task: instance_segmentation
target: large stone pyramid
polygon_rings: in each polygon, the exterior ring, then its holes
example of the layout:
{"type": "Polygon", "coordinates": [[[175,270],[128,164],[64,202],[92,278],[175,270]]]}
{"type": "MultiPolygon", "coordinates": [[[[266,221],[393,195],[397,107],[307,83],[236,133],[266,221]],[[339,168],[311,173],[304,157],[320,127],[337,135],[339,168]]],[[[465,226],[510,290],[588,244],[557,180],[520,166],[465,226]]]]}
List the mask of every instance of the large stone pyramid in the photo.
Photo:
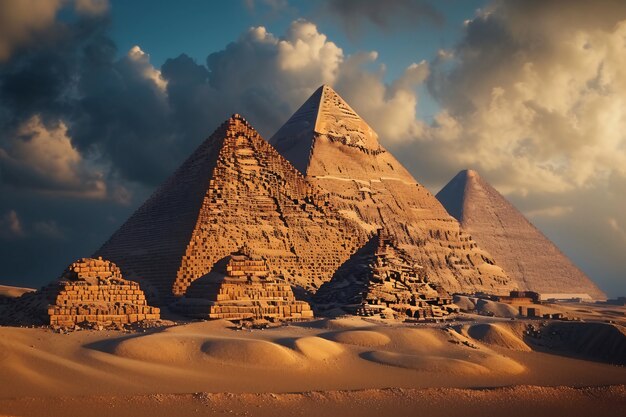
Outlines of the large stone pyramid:
{"type": "Polygon", "coordinates": [[[313,186],[239,115],[234,115],[214,132],[182,165],[129,219],[103,246],[96,255],[114,261],[130,279],[137,278],[150,298],[160,304],[169,303],[174,296],[182,296],[193,281],[209,272],[218,261],[246,244],[266,259],[274,269],[271,273],[283,275],[287,281],[313,291],[332,276],[333,272],[366,240],[365,233],[356,225],[336,213],[323,195],[313,186]]]}
{"type": "Polygon", "coordinates": [[[452,215],[461,222],[463,228],[475,238],[477,242],[494,256],[498,264],[502,266],[517,283],[521,289],[536,291],[542,293],[587,294],[593,298],[607,298],[604,293],[558,249],[555,245],[538,230],[511,204],[496,190],[474,171],[466,170],[459,172],[436,196],[452,215]]]}
{"type": "Polygon", "coordinates": [[[449,215],[436,198],[413,178],[409,172],[386,150],[379,144],[377,135],[335,91],[327,86],[322,86],[315,92],[270,140],[271,144],[305,176],[309,182],[327,191],[333,204],[346,219],[354,220],[372,235],[380,228],[384,228],[398,240],[399,246],[413,257],[415,262],[428,268],[431,274],[431,279],[450,291],[486,291],[492,293],[502,293],[512,288],[508,277],[487,252],[479,248],[470,236],[461,231],[459,223],[449,215]]]}

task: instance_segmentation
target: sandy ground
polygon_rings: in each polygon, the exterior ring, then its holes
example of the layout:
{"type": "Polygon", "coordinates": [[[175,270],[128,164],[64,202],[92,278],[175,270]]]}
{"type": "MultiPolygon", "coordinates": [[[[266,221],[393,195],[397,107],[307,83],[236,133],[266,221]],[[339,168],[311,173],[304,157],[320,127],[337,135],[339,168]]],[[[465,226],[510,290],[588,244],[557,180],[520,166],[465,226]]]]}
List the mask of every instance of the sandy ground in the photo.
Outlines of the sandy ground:
{"type": "Polygon", "coordinates": [[[461,389],[451,388],[401,389],[397,388],[372,390],[311,392],[280,394],[234,394],[228,393],[160,394],[141,396],[115,397],[68,397],[50,399],[34,398],[24,398],[0,401],[0,413],[9,410],[16,415],[49,417],[54,416],[88,415],[92,417],[116,416],[121,417],[150,416],[156,417],[177,416],[300,416],[334,416],[357,417],[403,416],[454,417],[491,416],[525,417],[530,416],[621,416],[626,408],[626,390],[625,386],[575,388],[559,387],[518,386],[492,389],[461,389]]]}
{"type": "MultiPolygon", "coordinates": [[[[544,346],[535,346],[523,334],[527,322],[481,318],[476,322],[459,322],[448,328],[441,325],[387,323],[352,317],[319,320],[262,330],[237,330],[227,321],[198,322],[140,333],[84,331],[60,334],[41,328],[0,327],[0,415],[39,416],[109,415],[113,406],[116,416],[170,416],[234,414],[243,415],[295,415],[319,415],[321,410],[330,415],[378,415],[382,414],[407,415],[455,415],[456,410],[464,410],[463,415],[479,415],[485,408],[497,414],[506,410],[518,411],[526,404],[533,404],[534,415],[548,415],[550,410],[560,407],[570,415],[582,415],[583,410],[593,410],[595,415],[626,409],[626,368],[601,362],[597,358],[617,361],[625,350],[626,331],[620,326],[606,324],[612,345],[607,348],[606,337],[600,341],[600,347],[569,351],[559,344],[557,354],[544,346]],[[600,352],[595,361],[583,360],[600,352]]],[[[585,338],[586,323],[572,334],[585,338]]]]}
{"type": "Polygon", "coordinates": [[[14,298],[23,295],[24,293],[31,292],[35,291],[35,289],[30,288],[10,286],[0,285],[0,297],[14,298]]]}

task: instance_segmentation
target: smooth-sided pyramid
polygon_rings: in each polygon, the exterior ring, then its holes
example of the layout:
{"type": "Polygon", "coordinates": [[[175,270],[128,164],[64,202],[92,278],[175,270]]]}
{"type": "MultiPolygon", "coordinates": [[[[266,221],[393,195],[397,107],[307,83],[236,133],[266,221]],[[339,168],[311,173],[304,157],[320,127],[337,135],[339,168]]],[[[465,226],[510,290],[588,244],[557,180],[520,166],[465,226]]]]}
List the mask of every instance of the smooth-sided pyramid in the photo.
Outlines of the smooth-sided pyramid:
{"type": "Polygon", "coordinates": [[[587,294],[593,298],[601,299],[607,296],[558,249],[555,245],[538,230],[511,204],[494,188],[472,170],[465,170],[458,173],[436,196],[452,215],[460,221],[464,230],[471,234],[481,246],[488,250],[516,282],[521,289],[530,290],[545,294],[587,294]]]}
{"type": "Polygon", "coordinates": [[[431,279],[451,291],[503,293],[513,288],[506,274],[486,251],[479,249],[470,236],[461,231],[459,223],[449,215],[440,203],[426,188],[419,184],[395,158],[379,144],[377,135],[335,91],[327,86],[322,86],[315,92],[270,140],[277,150],[297,168],[313,184],[327,191],[333,204],[346,219],[354,220],[372,235],[378,228],[384,228],[398,240],[399,246],[410,254],[416,262],[427,267],[431,273],[431,279]]]}
{"type": "Polygon", "coordinates": [[[234,115],[214,132],[150,198],[145,202],[96,254],[111,260],[120,266],[128,277],[137,277],[150,298],[161,304],[172,302],[174,296],[182,296],[193,281],[211,271],[215,263],[246,244],[266,259],[273,268],[272,273],[283,275],[289,282],[311,290],[318,288],[367,238],[361,229],[335,212],[326,198],[305,180],[303,176],[270,145],[240,115],[234,115]]]}
{"type": "Polygon", "coordinates": [[[397,246],[396,239],[380,229],[376,236],[372,239],[346,262],[331,281],[323,285],[315,295],[315,300],[330,307],[340,306],[356,312],[361,315],[370,315],[390,309],[397,315],[410,318],[423,319],[446,316],[459,308],[452,305],[452,298],[444,289],[429,282],[429,273],[423,266],[415,264],[409,255],[397,246]]]}

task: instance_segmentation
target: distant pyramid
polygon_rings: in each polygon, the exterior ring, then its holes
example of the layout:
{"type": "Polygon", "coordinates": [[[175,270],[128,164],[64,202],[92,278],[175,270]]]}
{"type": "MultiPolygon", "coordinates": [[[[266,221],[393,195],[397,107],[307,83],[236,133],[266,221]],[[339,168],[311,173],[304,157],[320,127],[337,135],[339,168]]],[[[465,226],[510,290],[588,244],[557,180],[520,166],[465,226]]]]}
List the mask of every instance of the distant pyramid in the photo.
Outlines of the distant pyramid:
{"type": "Polygon", "coordinates": [[[275,275],[279,273],[292,283],[313,291],[331,277],[333,273],[366,239],[360,228],[336,213],[325,198],[239,115],[234,115],[213,133],[182,165],[129,219],[96,254],[115,262],[129,279],[138,278],[148,296],[161,304],[171,301],[172,296],[182,296],[193,281],[209,272],[216,262],[246,244],[271,264],[275,275]]]}
{"type": "Polygon", "coordinates": [[[521,289],[536,291],[542,293],[585,293],[596,299],[607,298],[604,293],[558,249],[555,245],[538,230],[511,204],[495,189],[472,170],[465,170],[458,173],[436,196],[447,209],[449,213],[461,222],[463,229],[472,235],[480,245],[489,251],[497,261],[518,284],[521,289]]]}
{"type": "Polygon", "coordinates": [[[509,279],[502,269],[495,265],[490,255],[477,247],[470,237],[461,231],[459,223],[449,215],[436,198],[413,178],[409,172],[387,151],[379,144],[377,133],[329,86],[321,86],[269,140],[277,150],[297,168],[313,184],[327,191],[333,203],[344,217],[356,221],[371,234],[382,227],[398,239],[399,245],[411,255],[416,263],[426,266],[431,273],[431,279],[450,291],[475,291],[504,292],[511,288],[509,279]]]}

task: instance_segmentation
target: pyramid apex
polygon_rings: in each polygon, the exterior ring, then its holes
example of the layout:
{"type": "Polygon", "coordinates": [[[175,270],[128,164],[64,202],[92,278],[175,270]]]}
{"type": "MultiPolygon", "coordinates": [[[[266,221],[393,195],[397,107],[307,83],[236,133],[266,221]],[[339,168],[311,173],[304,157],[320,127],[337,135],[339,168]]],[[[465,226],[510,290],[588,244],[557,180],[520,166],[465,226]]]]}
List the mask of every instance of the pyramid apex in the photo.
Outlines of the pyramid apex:
{"type": "Polygon", "coordinates": [[[234,113],[221,125],[226,127],[227,131],[234,132],[238,132],[242,129],[254,129],[248,121],[241,115],[237,113],[234,113]]]}
{"type": "Polygon", "coordinates": [[[473,179],[480,178],[480,176],[476,170],[470,169],[463,169],[465,170],[461,170],[457,175],[457,176],[470,179],[471,178],[473,179]]]}
{"type": "Polygon", "coordinates": [[[234,121],[236,120],[246,122],[246,120],[243,116],[238,113],[233,113],[228,120],[230,121],[234,121]]]}

